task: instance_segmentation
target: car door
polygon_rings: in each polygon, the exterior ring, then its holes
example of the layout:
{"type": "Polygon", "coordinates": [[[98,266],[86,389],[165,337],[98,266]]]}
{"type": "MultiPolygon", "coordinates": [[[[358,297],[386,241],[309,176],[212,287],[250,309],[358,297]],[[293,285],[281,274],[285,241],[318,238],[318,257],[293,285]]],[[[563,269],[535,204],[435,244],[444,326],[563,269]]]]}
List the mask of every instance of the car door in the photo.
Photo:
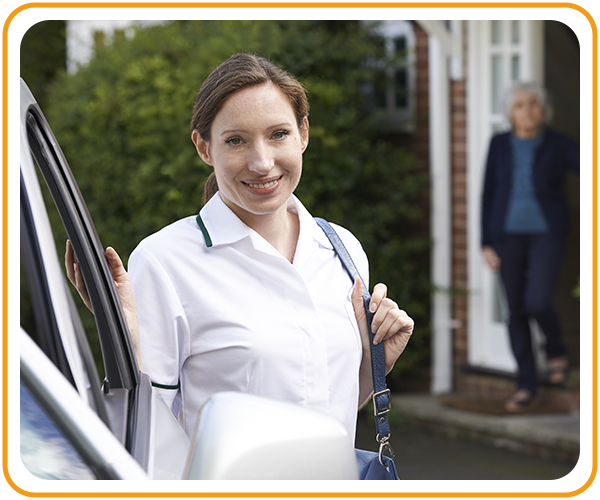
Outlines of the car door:
{"type": "Polygon", "coordinates": [[[149,479],[149,475],[123,446],[94,410],[82,398],[70,382],[23,329],[20,330],[20,450],[21,460],[30,473],[42,479],[115,479],[144,480],[149,479]]]}
{"type": "Polygon", "coordinates": [[[54,364],[71,383],[144,469],[149,470],[152,389],[149,378],[139,371],[129,333],[112,277],[104,256],[104,251],[85,203],[65,158],[42,112],[25,83],[21,80],[21,256],[30,292],[36,331],[35,340],[54,364]],[[36,168],[44,179],[76,254],[91,301],[102,352],[105,378],[101,386],[78,314],[71,298],[52,235],[39,184],[36,168]]]}

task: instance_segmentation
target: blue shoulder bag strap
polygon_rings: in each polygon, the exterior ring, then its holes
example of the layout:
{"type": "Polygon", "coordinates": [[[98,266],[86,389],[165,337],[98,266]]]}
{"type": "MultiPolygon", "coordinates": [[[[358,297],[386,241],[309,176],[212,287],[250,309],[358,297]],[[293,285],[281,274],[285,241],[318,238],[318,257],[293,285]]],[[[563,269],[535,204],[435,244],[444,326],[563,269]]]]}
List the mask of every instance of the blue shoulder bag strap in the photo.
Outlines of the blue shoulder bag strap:
{"type": "Polygon", "coordinates": [[[376,439],[379,444],[379,461],[384,465],[383,456],[386,451],[394,458],[393,451],[389,442],[390,430],[387,414],[391,409],[391,401],[390,390],[386,387],[385,374],[385,357],[383,341],[376,345],[373,344],[374,335],[371,329],[374,314],[369,311],[371,296],[350,255],[338,234],[328,222],[320,218],[314,219],[327,236],[353,283],[358,277],[363,284],[363,301],[367,320],[371,351],[371,364],[374,389],[373,400],[375,422],[377,434],[376,439]]]}

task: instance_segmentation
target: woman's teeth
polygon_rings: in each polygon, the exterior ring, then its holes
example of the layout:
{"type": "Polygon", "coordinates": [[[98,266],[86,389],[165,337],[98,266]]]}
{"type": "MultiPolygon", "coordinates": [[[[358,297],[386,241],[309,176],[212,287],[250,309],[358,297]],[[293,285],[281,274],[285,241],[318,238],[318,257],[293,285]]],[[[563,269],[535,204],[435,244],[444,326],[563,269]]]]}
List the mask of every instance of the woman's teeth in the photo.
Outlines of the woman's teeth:
{"type": "Polygon", "coordinates": [[[252,184],[248,183],[248,187],[249,186],[256,189],[265,189],[270,187],[276,184],[278,180],[274,180],[267,183],[262,184],[252,184]]]}

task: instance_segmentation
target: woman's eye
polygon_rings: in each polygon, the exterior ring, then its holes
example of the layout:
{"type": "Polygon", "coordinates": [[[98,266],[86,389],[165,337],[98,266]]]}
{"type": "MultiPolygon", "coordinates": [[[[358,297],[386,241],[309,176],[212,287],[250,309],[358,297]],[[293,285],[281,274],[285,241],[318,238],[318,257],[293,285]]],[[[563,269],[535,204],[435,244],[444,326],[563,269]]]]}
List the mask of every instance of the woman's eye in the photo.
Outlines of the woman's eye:
{"type": "Polygon", "coordinates": [[[277,140],[280,139],[282,139],[289,134],[289,131],[285,130],[280,130],[282,131],[278,131],[273,134],[273,138],[277,140]]]}
{"type": "Polygon", "coordinates": [[[235,145],[233,146],[240,145],[242,141],[241,140],[240,138],[234,138],[231,138],[225,141],[228,144],[235,145]]]}

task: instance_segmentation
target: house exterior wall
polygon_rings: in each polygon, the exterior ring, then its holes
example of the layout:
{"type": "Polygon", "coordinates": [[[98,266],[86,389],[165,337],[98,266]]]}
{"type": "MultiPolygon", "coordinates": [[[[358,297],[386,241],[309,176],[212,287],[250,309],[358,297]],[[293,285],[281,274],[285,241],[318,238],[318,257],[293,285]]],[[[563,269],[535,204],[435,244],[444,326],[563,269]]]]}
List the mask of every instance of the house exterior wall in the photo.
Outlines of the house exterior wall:
{"type": "Polygon", "coordinates": [[[414,23],[415,39],[416,90],[416,120],[415,131],[411,138],[410,148],[418,159],[424,171],[429,171],[429,79],[428,34],[418,24],[414,23]]]}
{"type": "MultiPolygon", "coordinates": [[[[454,291],[452,305],[452,316],[456,321],[456,326],[453,337],[453,359],[455,366],[466,363],[468,358],[468,276],[467,213],[468,209],[467,200],[467,161],[466,152],[467,148],[466,113],[466,74],[467,68],[463,66],[463,79],[450,81],[451,161],[451,197],[452,213],[451,217],[452,251],[452,281],[454,291]]],[[[467,60],[466,32],[463,38],[463,61],[467,60]]],[[[463,22],[462,29],[466,31],[468,25],[463,22]]],[[[459,373],[455,367],[454,374],[459,373]]]]}

